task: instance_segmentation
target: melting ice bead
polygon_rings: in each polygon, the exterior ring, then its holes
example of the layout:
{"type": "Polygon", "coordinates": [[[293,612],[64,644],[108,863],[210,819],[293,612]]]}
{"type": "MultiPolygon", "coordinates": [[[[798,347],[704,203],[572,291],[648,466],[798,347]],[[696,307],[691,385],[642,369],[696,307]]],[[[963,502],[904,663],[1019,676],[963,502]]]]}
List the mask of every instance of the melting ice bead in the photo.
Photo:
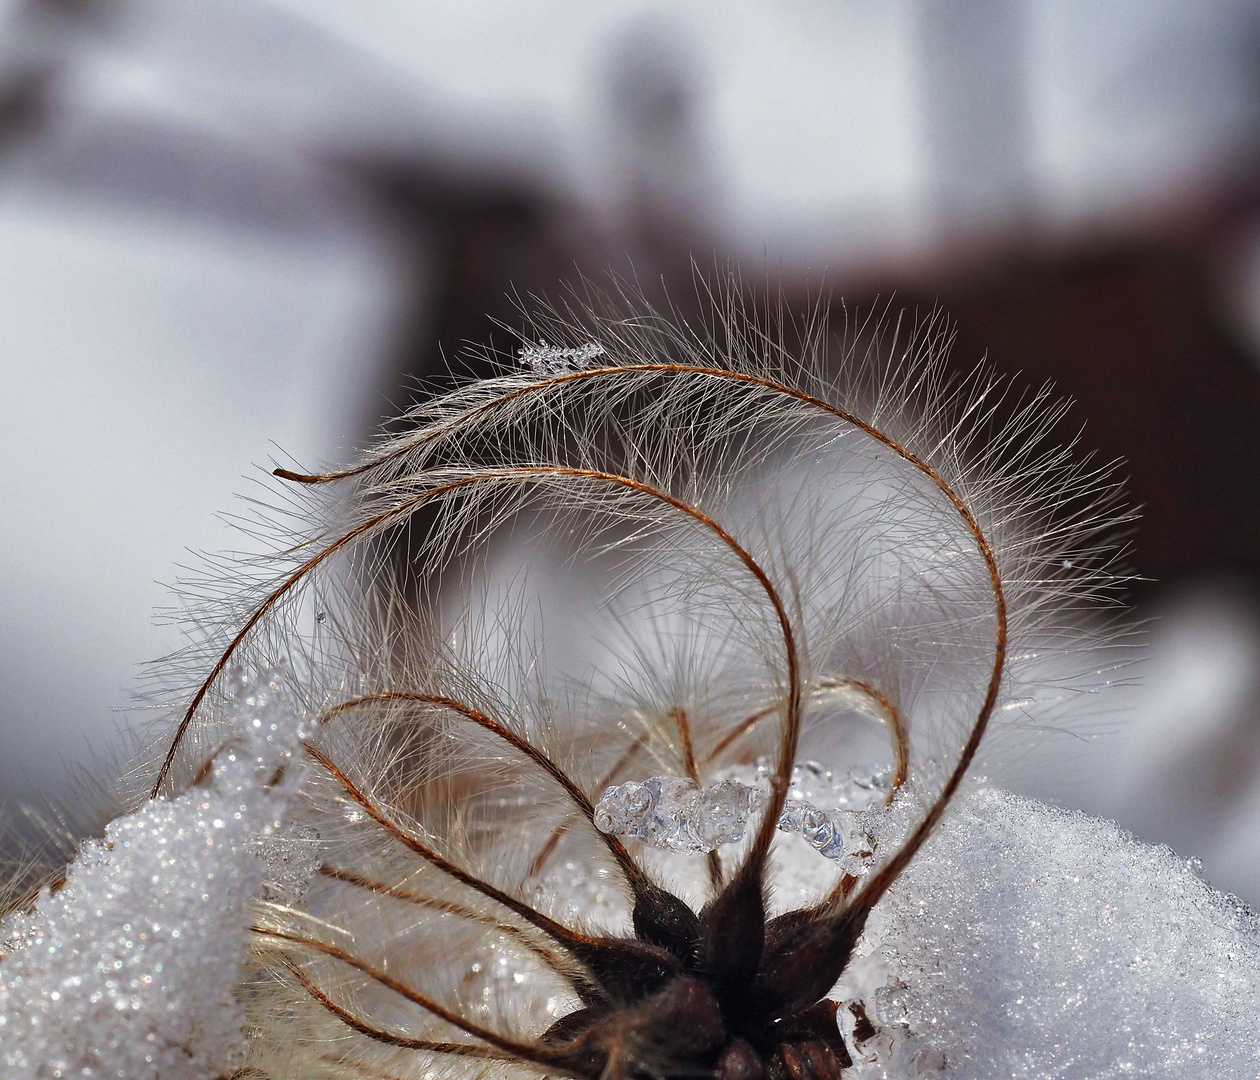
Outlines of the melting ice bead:
{"type": "MultiPolygon", "coordinates": [[[[766,771],[758,767],[755,786],[727,777],[703,789],[688,778],[662,776],[612,786],[603,794],[595,810],[594,822],[600,832],[634,838],[651,846],[681,854],[700,854],[743,839],[750,818],[764,807],[768,798],[765,786],[766,771]]],[[[825,857],[843,862],[846,872],[859,873],[865,868],[860,857],[870,852],[872,843],[865,815],[852,810],[825,810],[799,798],[788,798],[777,824],[781,831],[798,834],[825,857]]],[[[847,804],[850,800],[843,789],[852,786],[850,777],[836,783],[829,769],[809,761],[794,774],[794,790],[825,791],[847,804]],[[815,786],[807,786],[803,778],[808,777],[815,786]]],[[[868,786],[863,801],[867,806],[882,793],[868,786]]]]}
{"type": "Polygon", "coordinates": [[[601,798],[595,810],[594,821],[597,828],[606,833],[631,837],[655,847],[681,854],[700,854],[742,839],[749,817],[764,805],[765,795],[758,789],[730,780],[724,780],[703,790],[689,778],[663,776],[653,777],[642,783],[630,782],[610,787],[601,798]]]}
{"type": "Polygon", "coordinates": [[[723,844],[737,842],[743,838],[749,818],[764,807],[766,799],[765,792],[730,779],[725,779],[704,789],[704,818],[698,825],[697,834],[701,841],[710,845],[706,850],[712,850],[723,844]]]}
{"type": "Polygon", "coordinates": [[[699,792],[698,786],[688,779],[672,777],[654,777],[643,783],[648,799],[648,807],[639,820],[637,837],[652,846],[680,853],[702,850],[688,843],[690,819],[696,814],[695,797],[699,792]]]}
{"type": "Polygon", "coordinates": [[[809,803],[790,799],[785,805],[778,824],[781,831],[799,834],[826,858],[838,859],[847,854],[846,843],[847,838],[843,831],[829,815],[809,803]]]}
{"type": "Polygon", "coordinates": [[[812,804],[824,810],[865,810],[882,800],[887,794],[891,778],[891,770],[884,766],[850,769],[844,776],[836,776],[825,764],[812,760],[807,760],[795,765],[790,781],[789,798],[812,804]]]}
{"type": "Polygon", "coordinates": [[[630,782],[611,787],[605,792],[596,806],[593,819],[597,830],[612,835],[629,835],[638,830],[639,823],[652,805],[652,799],[643,783],[630,782]]]}

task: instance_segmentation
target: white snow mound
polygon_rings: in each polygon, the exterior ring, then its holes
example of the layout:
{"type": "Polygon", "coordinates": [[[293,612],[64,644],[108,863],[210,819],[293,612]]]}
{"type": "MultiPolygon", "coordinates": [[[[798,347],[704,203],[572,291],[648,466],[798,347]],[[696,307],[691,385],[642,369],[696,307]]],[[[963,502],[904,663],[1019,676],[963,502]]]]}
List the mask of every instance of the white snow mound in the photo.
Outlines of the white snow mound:
{"type": "MultiPolygon", "coordinates": [[[[865,935],[869,956],[854,965],[839,987],[848,1004],[860,998],[878,1033],[857,1044],[855,1077],[956,1077],[971,1080],[1103,1080],[1114,1077],[1247,1078],[1260,1077],[1260,917],[1235,898],[1216,892],[1168,848],[1145,845],[1107,821],[1029,801],[1002,791],[984,789],[963,799],[873,915],[865,935]]],[[[847,1042],[854,1045],[855,1014],[845,1008],[847,1042]]]]}
{"type": "Polygon", "coordinates": [[[284,807],[300,780],[300,768],[289,768],[283,782],[267,786],[296,748],[302,733],[296,712],[285,702],[279,673],[273,671],[257,681],[239,680],[232,717],[236,741],[217,755],[209,780],[174,801],[156,800],[109,824],[103,839],[85,842],[58,893],[43,893],[32,912],[7,918],[0,928],[0,1060],[5,1080],[105,1080],[205,1080],[230,1075],[243,1056],[242,1013],[232,994],[243,973],[248,927],[247,901],[261,892],[267,865],[257,857],[259,841],[281,830],[284,807]]]}

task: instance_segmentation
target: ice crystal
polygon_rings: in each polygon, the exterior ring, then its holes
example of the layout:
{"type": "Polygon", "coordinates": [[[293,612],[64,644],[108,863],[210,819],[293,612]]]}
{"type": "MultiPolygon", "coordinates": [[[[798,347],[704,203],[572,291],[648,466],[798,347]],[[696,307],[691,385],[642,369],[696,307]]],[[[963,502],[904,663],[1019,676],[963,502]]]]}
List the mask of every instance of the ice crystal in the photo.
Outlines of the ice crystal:
{"type": "Polygon", "coordinates": [[[585,369],[606,353],[603,346],[593,342],[571,348],[548,345],[544,340],[536,344],[525,345],[519,352],[519,359],[523,368],[541,376],[552,376],[585,369]]]}
{"type": "MultiPolygon", "coordinates": [[[[726,770],[727,775],[703,789],[689,778],[662,776],[610,786],[604,793],[596,808],[594,823],[602,832],[636,839],[650,846],[678,854],[701,854],[743,840],[750,819],[766,806],[769,765],[763,760],[753,767],[726,770]]],[[[781,831],[798,835],[823,856],[836,862],[872,853],[867,810],[887,789],[881,772],[856,769],[840,780],[820,762],[805,761],[794,768],[789,795],[777,825],[781,831]]]]}
{"type": "Polygon", "coordinates": [[[688,778],[657,776],[642,782],[630,782],[610,787],[597,804],[594,821],[597,828],[607,834],[629,836],[653,847],[681,854],[705,853],[742,839],[750,816],[765,805],[766,797],[762,790],[728,778],[703,789],[688,778]]]}

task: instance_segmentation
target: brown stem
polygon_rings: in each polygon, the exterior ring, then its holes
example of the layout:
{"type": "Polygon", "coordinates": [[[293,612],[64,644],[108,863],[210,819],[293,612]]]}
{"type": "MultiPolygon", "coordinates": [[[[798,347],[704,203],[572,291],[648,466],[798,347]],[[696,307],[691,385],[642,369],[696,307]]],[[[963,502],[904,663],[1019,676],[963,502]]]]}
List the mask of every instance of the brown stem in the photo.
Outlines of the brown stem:
{"type": "Polygon", "coordinates": [[[380,808],[360,790],[338,766],[320,750],[310,743],[303,743],[305,749],[342,787],[345,792],[383,829],[405,846],[440,871],[457,881],[503,906],[568,950],[597,944],[596,940],[577,933],[544,915],[528,905],[484,881],[445,858],[407,831],[388,819],[380,808]]]}
{"type": "Polygon", "coordinates": [[[590,986],[589,982],[576,977],[571,963],[566,964],[558,956],[534,942],[522,928],[499,920],[452,901],[426,896],[398,886],[376,880],[349,870],[324,865],[319,868],[320,875],[381,895],[493,928],[505,936],[514,938],[541,960],[554,972],[567,980],[579,982],[584,989],[590,986]]]}
{"type": "Polygon", "coordinates": [[[297,980],[312,999],[353,1030],[375,1041],[398,1048],[509,1062],[517,1061],[517,1057],[489,1047],[443,1041],[436,1041],[400,1035],[374,1026],[340,1006],[321,990],[297,964],[287,961],[283,964],[297,980]]]}
{"type": "MultiPolygon", "coordinates": [[[[509,728],[461,702],[445,696],[405,691],[384,691],[351,699],[328,710],[321,718],[322,723],[361,706],[386,701],[398,701],[436,705],[446,708],[495,735],[532,760],[562,788],[593,828],[594,807],[586,793],[547,755],[509,728]]],[[[610,851],[638,899],[644,897],[651,889],[651,884],[643,870],[635,863],[620,840],[596,829],[595,831],[610,851]]]]}
{"type": "Polygon", "coordinates": [[[706,759],[706,766],[716,760],[736,742],[762,720],[772,715],[778,711],[778,706],[771,706],[751,715],[734,727],[716,743],[706,759]]]}
{"type": "MultiPolygon", "coordinates": [[[[545,864],[574,820],[571,816],[553,830],[549,837],[531,863],[526,875],[527,879],[537,877],[545,864]]],[[[639,736],[619,758],[605,775],[598,785],[602,792],[609,785],[641,750],[645,741],[644,736],[639,736]]]]}
{"type": "MultiPolygon", "coordinates": [[[[690,726],[685,709],[677,708],[670,711],[670,715],[675,722],[682,746],[684,771],[689,779],[699,787],[701,783],[690,726]]],[[[722,884],[722,871],[721,862],[716,850],[708,851],[706,859],[711,886],[714,892],[720,891],[722,884]]]]}
{"type": "Polygon", "coordinates": [[[379,968],[337,946],[305,936],[269,929],[256,925],[249,928],[256,936],[284,942],[331,957],[354,968],[375,982],[468,1034],[503,1052],[512,1060],[536,1064],[581,1080],[587,1079],[565,1066],[558,1055],[533,1045],[516,1041],[484,1027],[450,1010],[379,968]]]}

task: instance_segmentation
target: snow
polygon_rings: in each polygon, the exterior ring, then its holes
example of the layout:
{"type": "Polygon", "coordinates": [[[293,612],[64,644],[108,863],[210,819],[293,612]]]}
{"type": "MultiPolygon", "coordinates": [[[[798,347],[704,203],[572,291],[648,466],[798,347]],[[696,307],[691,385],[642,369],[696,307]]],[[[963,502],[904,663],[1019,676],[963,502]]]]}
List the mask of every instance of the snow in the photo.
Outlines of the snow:
{"type": "MultiPolygon", "coordinates": [[[[1213,890],[1189,863],[1165,847],[1145,845],[1104,820],[1039,804],[995,789],[970,794],[953,812],[870,919],[865,942],[866,956],[850,968],[837,991],[847,1004],[859,999],[879,1033],[855,1048],[856,1077],[1054,1078],[1092,1080],[1116,1077],[1253,1078],[1260,1073],[1256,1018],[1260,1013],[1260,917],[1235,898],[1213,890]]],[[[844,1007],[850,1045],[856,1017],[844,1007]]]]}
{"type": "MultiPolygon", "coordinates": [[[[109,824],[103,839],[86,842],[68,872],[65,886],[54,894],[46,890],[31,912],[12,916],[0,924],[0,1058],[6,1080],[42,1078],[201,1080],[228,1075],[244,1055],[243,1015],[232,990],[244,973],[250,898],[261,893],[269,868],[259,856],[259,844],[282,832],[285,807],[301,780],[302,768],[289,766],[280,782],[267,786],[294,753],[302,733],[299,714],[286,699],[281,673],[273,671],[254,681],[237,677],[231,713],[236,740],[218,754],[207,782],[174,801],[156,800],[109,824]]],[[[292,892],[294,868],[304,864],[283,847],[282,886],[292,892]]]]}
{"type": "MultiPolygon", "coordinates": [[[[1121,1077],[1254,1078],[1260,1070],[1255,1018],[1260,1012],[1260,916],[1199,878],[1196,864],[1136,840],[1106,821],[980,787],[964,795],[871,917],[856,958],[835,989],[844,1035],[854,1054],[853,1080],[956,1078],[963,1080],[1107,1080],[1121,1077]]],[[[297,903],[321,854],[318,834],[285,818],[304,773],[293,757],[304,734],[302,714],[288,699],[281,671],[253,680],[238,677],[231,712],[236,740],[218,753],[207,781],[174,801],[154,801],[110,824],[102,840],[85,843],[61,890],[41,896],[34,910],[0,924],[0,1058],[6,1080],[45,1078],[203,1080],[229,1075],[245,1056],[244,1016],[233,991],[245,976],[252,897],[297,903]]],[[[875,804],[884,788],[873,775],[836,776],[812,761],[797,768],[792,797],[809,796],[835,813],[862,813],[878,857],[894,849],[918,801],[900,795],[888,811],[875,804]]],[[[781,832],[775,845],[772,908],[796,907],[820,895],[838,869],[799,833],[781,832]]],[[[591,877],[582,865],[566,864],[552,881],[569,917],[590,917],[617,883],[591,877]]],[[[713,809],[694,785],[674,784],[693,810],[713,809]]]]}

